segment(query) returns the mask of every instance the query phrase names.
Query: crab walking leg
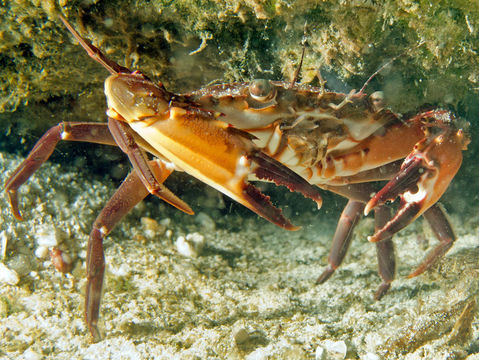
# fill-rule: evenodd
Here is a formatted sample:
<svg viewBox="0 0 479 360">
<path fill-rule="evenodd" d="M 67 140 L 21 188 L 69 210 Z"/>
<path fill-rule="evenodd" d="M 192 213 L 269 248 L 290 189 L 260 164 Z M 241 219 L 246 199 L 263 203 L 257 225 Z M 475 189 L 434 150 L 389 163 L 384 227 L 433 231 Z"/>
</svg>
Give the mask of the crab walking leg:
<svg viewBox="0 0 479 360">
<path fill-rule="evenodd" d="M 374 192 L 374 186 L 369 183 L 359 183 L 340 186 L 321 185 L 321 188 L 338 194 L 349 199 L 349 201 L 343 210 L 334 235 L 328 260 L 329 264 L 328 266 L 319 277 L 316 282 L 318 284 L 324 283 L 334 272 L 341 264 L 347 251 L 352 238 L 354 228 L 361 217 L 361 213 L 370 198 L 370 194 Z"/>
<path fill-rule="evenodd" d="M 410 278 L 420 275 L 427 270 L 438 260 L 445 255 L 445 254 L 453 244 L 456 239 L 453 229 L 446 215 L 440 205 L 436 203 L 436 204 L 430 207 L 423 215 L 430 225 L 433 231 L 440 242 L 434 249 L 429 252 L 419 266 L 411 273 L 407 276 Z"/>
<path fill-rule="evenodd" d="M 375 300 L 380 300 L 386 293 L 389 289 L 392 281 L 393 281 L 395 273 L 395 262 L 394 245 L 391 238 L 389 238 L 376 243 L 376 247 L 378 263 L 378 270 L 379 274 L 382 279 L 382 282 L 378 288 L 374 296 Z M 391 213 L 389 208 L 385 206 L 381 206 L 375 209 L 375 228 L 378 229 L 383 227 L 391 218 Z"/>
<path fill-rule="evenodd" d="M 346 254 L 352 238 L 354 228 L 361 217 L 365 206 L 363 202 L 353 200 L 349 200 L 342 213 L 337 226 L 333 239 L 329 257 L 328 260 L 329 264 L 328 266 L 319 277 L 316 282 L 318 284 L 322 284 L 333 274 L 336 269 L 342 262 Z"/>
<path fill-rule="evenodd" d="M 159 181 L 155 177 L 154 173 L 150 167 L 145 152 L 137 143 L 135 139 L 135 133 L 127 124 L 112 118 L 108 118 L 108 126 L 114 139 L 123 152 L 126 153 L 143 184 L 150 193 L 161 198 L 162 199 L 182 211 L 188 214 L 194 214 L 193 210 L 183 201 L 176 196 Z"/>
<path fill-rule="evenodd" d="M 86 269 L 87 271 L 87 283 L 85 301 L 85 319 L 94 340 L 99 340 L 101 337 L 97 325 L 99 314 L 102 287 L 103 283 L 105 263 L 103 245 L 103 238 L 108 235 L 119 221 L 136 205 L 144 199 L 149 193 L 135 169 L 126 178 L 119 187 L 95 220 L 89 239 L 87 249 Z M 173 172 L 161 160 L 149 161 L 150 168 L 159 182 L 163 182 Z"/>
<path fill-rule="evenodd" d="M 23 220 L 18 207 L 18 202 L 17 191 L 20 186 L 27 181 L 50 156 L 54 150 L 58 142 L 63 140 L 89 142 L 107 145 L 116 145 L 116 144 L 106 124 L 102 123 L 66 122 L 61 122 L 47 131 L 37 142 L 25 160 L 20 164 L 7 181 L 5 187 L 14 216 L 18 220 Z"/>
</svg>

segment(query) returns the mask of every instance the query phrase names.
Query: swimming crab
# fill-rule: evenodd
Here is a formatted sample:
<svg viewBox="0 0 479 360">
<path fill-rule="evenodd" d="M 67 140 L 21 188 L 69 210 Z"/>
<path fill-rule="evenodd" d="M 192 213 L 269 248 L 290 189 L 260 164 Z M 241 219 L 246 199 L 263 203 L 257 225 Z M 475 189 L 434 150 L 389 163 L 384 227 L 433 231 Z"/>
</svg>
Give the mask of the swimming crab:
<svg viewBox="0 0 479 360">
<path fill-rule="evenodd" d="M 329 278 L 342 261 L 350 242 L 353 228 L 361 216 L 375 209 L 376 231 L 369 240 L 377 243 L 379 271 L 383 281 L 375 296 L 379 299 L 387 291 L 394 276 L 394 258 L 391 236 L 421 215 L 429 221 L 441 242 L 412 274 L 417 275 L 424 271 L 451 246 L 455 238 L 451 227 L 444 213 L 436 203 L 460 167 L 462 155 L 468 140 L 463 130 L 457 127 L 453 114 L 445 110 L 431 110 L 404 120 L 383 107 L 380 95 L 366 96 L 363 92 L 342 94 L 306 86 L 263 80 L 206 87 L 188 94 L 180 95 L 169 92 L 161 83 L 155 83 L 139 71 L 132 71 L 107 58 L 100 50 L 82 38 L 61 15 L 61 20 L 92 58 L 111 73 L 105 82 L 108 123 L 64 122 L 53 127 L 43 135 L 26 158 L 10 176 L 5 186 L 14 216 L 21 221 L 17 193 L 18 189 L 47 160 L 60 140 L 90 142 L 118 146 L 128 156 L 133 169 L 97 217 L 89 237 L 86 262 L 87 282 L 85 301 L 85 320 L 94 339 L 99 339 L 98 322 L 105 264 L 103 246 L 103 240 L 124 215 L 149 194 L 153 194 L 188 214 L 193 214 L 192 209 L 162 184 L 174 170 L 182 170 L 230 197 L 275 224 L 287 230 L 298 230 L 257 188 L 246 180 L 271 181 L 314 200 L 319 208 L 322 202 L 319 189 L 333 191 L 349 199 L 338 224 L 327 268 L 317 281 L 322 282 Z M 400 196 L 401 202 L 397 214 L 391 217 L 386 203 Z M 385 186 L 380 185 L 381 180 L 390 180 Z"/>
</svg>

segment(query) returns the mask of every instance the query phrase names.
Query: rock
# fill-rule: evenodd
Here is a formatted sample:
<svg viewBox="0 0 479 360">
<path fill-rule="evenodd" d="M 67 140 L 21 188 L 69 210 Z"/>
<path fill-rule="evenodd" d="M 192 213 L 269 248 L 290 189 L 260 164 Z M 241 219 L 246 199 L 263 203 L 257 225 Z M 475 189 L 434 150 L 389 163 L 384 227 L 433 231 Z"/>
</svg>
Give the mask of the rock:
<svg viewBox="0 0 479 360">
<path fill-rule="evenodd" d="M 200 255 L 205 243 L 204 236 L 198 233 L 192 233 L 185 236 L 179 236 L 176 241 L 176 246 L 179 253 L 185 256 L 190 257 L 196 257 Z"/>
</svg>

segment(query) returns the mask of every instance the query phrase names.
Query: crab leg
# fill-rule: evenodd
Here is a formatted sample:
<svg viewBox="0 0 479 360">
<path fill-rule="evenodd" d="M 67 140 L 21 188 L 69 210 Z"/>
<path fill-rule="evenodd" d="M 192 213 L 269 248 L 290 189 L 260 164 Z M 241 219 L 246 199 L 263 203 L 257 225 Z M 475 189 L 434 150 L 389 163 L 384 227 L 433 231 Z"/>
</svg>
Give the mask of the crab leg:
<svg viewBox="0 0 479 360">
<path fill-rule="evenodd" d="M 58 142 L 63 140 L 89 142 L 110 145 L 116 145 L 116 144 L 110 133 L 106 124 L 104 123 L 63 122 L 51 128 L 39 139 L 26 159 L 20 164 L 7 181 L 5 187 L 14 216 L 18 220 L 23 220 L 19 211 L 18 204 L 17 190 L 21 185 L 27 181 L 50 156 L 54 150 Z"/>
<path fill-rule="evenodd" d="M 391 238 L 376 243 L 376 247 L 378 263 L 378 268 L 379 274 L 382 279 L 382 281 L 375 294 L 375 300 L 380 300 L 386 293 L 389 289 L 392 281 L 393 281 L 395 273 L 395 262 L 394 245 Z M 375 228 L 378 229 L 382 228 L 389 220 L 391 216 L 389 207 L 381 206 L 375 209 Z"/>
<path fill-rule="evenodd" d="M 439 204 L 435 204 L 428 209 L 423 215 L 430 225 L 435 235 L 440 241 L 438 245 L 426 255 L 425 259 L 421 263 L 413 272 L 407 276 L 410 278 L 417 276 L 421 274 L 428 269 L 449 250 L 456 238 L 451 225 L 444 212 Z"/>
<path fill-rule="evenodd" d="M 150 193 L 161 198 L 162 199 L 182 211 L 190 215 L 194 213 L 192 209 L 163 185 L 162 182 L 158 181 L 149 165 L 145 152 L 137 143 L 135 139 L 134 133 L 127 124 L 113 118 L 109 118 L 108 127 L 118 146 L 126 153 L 143 184 Z"/>
<path fill-rule="evenodd" d="M 344 209 L 338 224 L 333 240 L 329 258 L 329 264 L 318 279 L 316 283 L 323 283 L 330 277 L 343 260 L 351 241 L 354 228 L 361 217 L 366 202 L 367 203 L 374 188 L 373 184 L 369 183 L 360 183 L 341 186 L 323 186 L 321 187 L 348 198 L 349 202 Z M 394 246 L 391 239 L 387 239 L 376 243 L 376 247 L 378 262 L 378 271 L 381 278 L 382 282 L 375 294 L 375 299 L 380 300 L 388 290 L 395 274 L 395 263 Z M 375 228 L 378 229 L 383 227 L 386 222 L 390 220 L 390 209 L 385 206 L 380 206 L 375 209 Z"/>
<path fill-rule="evenodd" d="M 342 213 L 337 225 L 335 233 L 333 238 L 329 257 L 328 258 L 329 265 L 318 278 L 316 282 L 318 284 L 324 283 L 334 272 L 341 264 L 348 250 L 352 237 L 354 228 L 362 216 L 363 209 L 370 197 L 369 195 L 373 190 L 372 184 L 362 183 L 354 184 L 339 186 L 322 185 L 321 188 L 334 192 L 349 199 L 349 200 Z"/>
<path fill-rule="evenodd" d="M 342 213 L 337 225 L 336 231 L 334 235 L 330 252 L 328 259 L 329 265 L 318 278 L 316 282 L 318 284 L 324 283 L 334 272 L 344 259 L 350 244 L 352 237 L 354 228 L 361 217 L 365 204 L 361 202 L 353 200 L 349 200 Z"/>
<path fill-rule="evenodd" d="M 94 339 L 99 341 L 100 335 L 97 325 L 99 314 L 102 287 L 104 275 L 105 261 L 104 257 L 103 242 L 104 237 L 108 235 L 114 227 L 131 209 L 145 198 L 150 192 L 144 185 L 142 180 L 135 168 L 126 178 L 99 214 L 95 221 L 88 241 L 86 265 L 87 275 L 87 282 L 85 302 L 85 320 Z M 149 165 L 155 177 L 159 182 L 163 182 L 173 172 L 160 160 L 150 161 Z"/>
</svg>

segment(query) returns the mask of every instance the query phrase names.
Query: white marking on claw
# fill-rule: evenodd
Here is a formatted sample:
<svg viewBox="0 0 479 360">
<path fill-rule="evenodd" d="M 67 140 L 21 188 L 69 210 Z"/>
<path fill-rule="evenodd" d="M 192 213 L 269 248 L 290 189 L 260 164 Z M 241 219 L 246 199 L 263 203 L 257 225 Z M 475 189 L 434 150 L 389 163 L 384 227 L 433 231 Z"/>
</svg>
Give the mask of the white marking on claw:
<svg viewBox="0 0 479 360">
<path fill-rule="evenodd" d="M 236 183 L 238 179 L 242 179 L 250 173 L 250 170 L 251 164 L 247 157 L 243 155 L 238 159 L 234 177 L 231 180 L 232 183 Z"/>
<path fill-rule="evenodd" d="M 404 193 L 403 196 L 404 200 L 408 203 L 419 203 L 425 199 L 427 195 L 427 191 L 421 187 L 416 193 L 413 193 L 409 191 Z"/>
</svg>

